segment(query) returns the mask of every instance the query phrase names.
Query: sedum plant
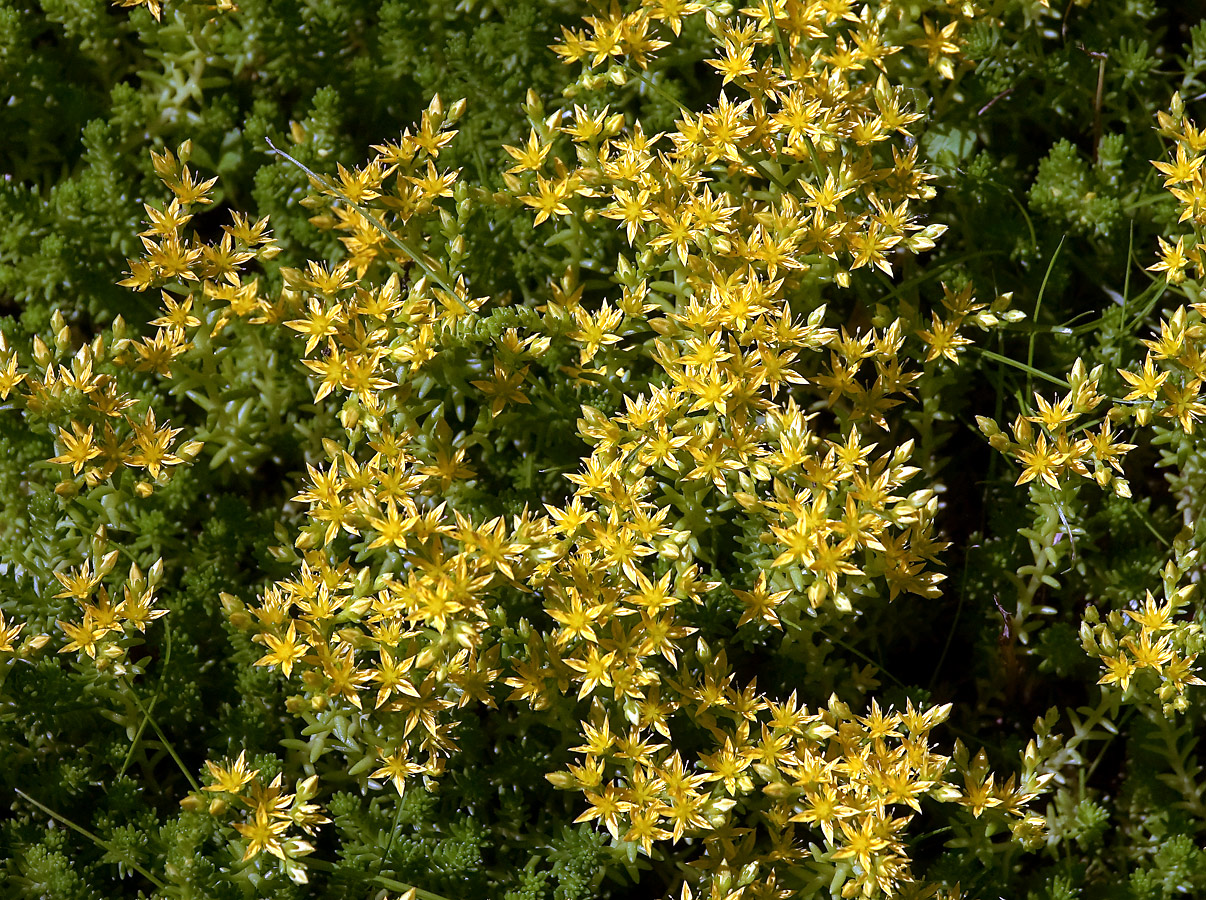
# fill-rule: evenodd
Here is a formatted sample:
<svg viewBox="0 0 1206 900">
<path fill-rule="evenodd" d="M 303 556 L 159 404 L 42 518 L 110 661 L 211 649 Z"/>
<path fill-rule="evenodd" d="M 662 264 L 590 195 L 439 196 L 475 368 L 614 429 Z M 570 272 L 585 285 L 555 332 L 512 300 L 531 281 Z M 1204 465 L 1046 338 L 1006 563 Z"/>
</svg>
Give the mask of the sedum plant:
<svg viewBox="0 0 1206 900">
<path fill-rule="evenodd" d="M 22 170 L 0 199 L 23 213 L 1 249 L 14 310 L 0 348 L 5 447 L 0 694 L 12 813 L 0 831 L 16 896 L 710 897 L 1192 896 L 1206 875 L 1195 841 L 1206 820 L 1194 751 L 1201 643 L 1197 510 L 1202 142 L 1177 93 L 1150 57 L 1176 55 L 1182 93 L 1200 86 L 1202 29 L 1171 25 L 1156 50 L 1118 35 L 1158 12 L 1132 0 L 1050 9 L 1044 2 L 631 0 L 625 3 L 204 4 L 179 1 L 81 5 L 115 41 L 86 38 L 75 7 L 6 8 L 10 44 L 47 22 L 114 79 L 108 117 L 83 126 L 83 168 L 46 187 Z M 485 92 L 428 90 L 480 84 L 472 53 L 512 27 L 504 78 Z M 1071 133 L 1090 109 L 1088 150 L 1067 138 L 1002 149 L 1008 123 Z M 114 283 L 64 297 L 67 248 Z M 401 113 L 372 86 L 380 77 L 432 97 Z M 391 58 L 441 36 L 443 71 Z M 380 134 L 348 132 L 340 96 L 354 96 Z M 106 209 L 131 227 L 107 247 L 89 232 Z M 1076 287 L 1066 265 L 1091 256 L 1099 299 Z M 305 42 L 329 46 L 331 65 L 306 67 Z M 117 150 L 152 141 L 141 170 Z M 1051 123 L 1014 100 L 1042 93 Z M 153 60 L 137 87 L 118 73 Z"/>
</svg>

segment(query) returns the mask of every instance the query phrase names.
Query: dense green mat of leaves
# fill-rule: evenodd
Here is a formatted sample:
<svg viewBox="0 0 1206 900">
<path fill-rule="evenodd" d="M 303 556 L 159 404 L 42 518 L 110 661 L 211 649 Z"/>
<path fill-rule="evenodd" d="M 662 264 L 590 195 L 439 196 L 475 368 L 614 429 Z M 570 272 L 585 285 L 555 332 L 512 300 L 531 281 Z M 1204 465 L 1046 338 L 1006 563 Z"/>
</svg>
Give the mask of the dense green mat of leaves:
<svg viewBox="0 0 1206 900">
<path fill-rule="evenodd" d="M 1192 3 L 1121 0 L 620 0 L 0 0 L 0 794 L 0 896 L 19 898 L 384 898 L 540 900 L 839 897 L 1170 898 L 1206 894 L 1203 637 L 1206 374 L 1206 21 Z"/>
</svg>

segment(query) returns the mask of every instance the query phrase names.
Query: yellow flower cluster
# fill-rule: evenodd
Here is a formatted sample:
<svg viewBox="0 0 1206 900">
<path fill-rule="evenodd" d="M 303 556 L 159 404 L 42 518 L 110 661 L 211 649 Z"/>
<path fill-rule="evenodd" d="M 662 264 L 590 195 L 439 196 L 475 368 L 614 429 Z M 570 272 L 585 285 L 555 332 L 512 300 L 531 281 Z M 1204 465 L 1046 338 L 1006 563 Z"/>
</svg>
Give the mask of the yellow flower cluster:
<svg viewBox="0 0 1206 900">
<path fill-rule="evenodd" d="M 129 362 L 129 339 L 119 338 L 107 347 L 103 334 L 79 348 L 67 365 L 61 358 L 73 342 L 67 325 L 57 311 L 51 319 L 56 335 L 53 348 L 35 336 L 32 348 L 33 364 L 22 367 L 17 354 L 0 334 L 0 400 L 12 399 L 28 411 L 51 424 L 60 453 L 49 461 L 65 469 L 55 492 L 64 497 L 73 497 L 82 489 L 97 489 L 125 467 L 146 473 L 134 491 L 144 498 L 169 477 L 169 468 L 195 458 L 202 445 L 192 440 L 174 448 L 180 429 L 158 424 L 153 408 L 138 416 L 128 412 L 137 402 L 118 387 L 115 376 L 95 371 L 101 364 Z M 121 332 L 125 326 L 118 320 L 114 332 Z M 69 428 L 52 424 L 67 419 Z M 101 495 L 110 491 L 100 487 Z"/>
<path fill-rule="evenodd" d="M 281 861 L 285 872 L 296 884 L 308 883 L 307 872 L 298 859 L 314 851 L 314 846 L 306 839 L 286 833 L 295 826 L 308 836 L 313 836 L 317 825 L 330 822 L 318 805 L 310 802 L 319 792 L 318 776 L 314 775 L 297 781 L 294 794 L 283 791 L 283 778 L 279 774 L 266 785 L 258 778 L 259 770 L 247 768 L 245 752 L 241 752 L 236 760 L 225 765 L 206 761 L 213 782 L 201 790 L 218 794 L 207 806 L 211 814 L 218 815 L 226 811 L 232 801 L 237 801 L 250 811 L 249 821 L 233 825 L 246 841 L 243 861 L 251 860 L 265 851 Z M 196 810 L 204 805 L 200 796 L 191 793 L 181 805 Z"/>
<path fill-rule="evenodd" d="M 170 0 L 109 0 L 112 5 L 122 8 L 128 8 L 145 7 L 157 21 L 161 20 L 164 9 L 168 4 Z M 238 7 L 233 0 L 214 0 L 213 4 L 205 4 L 206 8 L 213 14 L 237 11 Z"/>
<path fill-rule="evenodd" d="M 445 443 L 425 448 L 381 422 L 407 396 L 396 372 L 422 368 L 438 350 L 437 337 L 483 302 L 468 297 L 463 278 L 455 278 L 455 248 L 411 244 L 423 240 L 457 174 L 434 169 L 463 103 L 446 112 L 436 97 L 416 132 L 376 148 L 380 157 L 362 171 L 340 170 L 337 183 L 314 180 L 331 197 L 377 201 L 391 228 L 362 206 L 338 207 L 316 217 L 316 224 L 345 229 L 348 258 L 335 265 L 312 263 L 304 270 L 283 269 L 285 287 L 270 300 L 241 272 L 249 261 L 277 255 L 265 219 L 253 223 L 237 214 L 216 246 L 186 235 L 192 204 L 206 201 L 211 182 L 198 183 L 185 164 L 188 148 L 155 156 L 157 171 L 176 196 L 165 211 L 148 208 L 155 232 L 144 235 L 145 257 L 132 261 L 127 285 L 140 290 L 166 286 L 164 315 L 155 321 L 158 331 L 139 346 L 168 348 L 148 366 L 202 351 L 234 321 L 288 327 L 305 337 L 304 362 L 317 376 L 316 401 L 332 393 L 347 397 L 339 418 L 351 434 L 368 434 L 368 446 L 356 439 L 345 449 L 327 440 L 328 463 L 309 467 L 310 484 L 295 500 L 308 504 L 311 525 L 296 542 L 304 556 L 297 576 L 274 585 L 254 611 L 256 636 L 268 652 L 257 662 L 293 674 L 296 666 L 311 693 L 303 708 L 322 711 L 333 700 L 361 710 L 361 692 L 375 696 L 374 714 L 398 722 L 396 737 L 374 748 L 381 764 L 371 777 L 393 780 L 401 792 L 406 778 L 424 771 L 435 776 L 456 745 L 440 712 L 475 701 L 493 703 L 486 689 L 499 675 L 497 649 L 478 655 L 489 597 L 484 590 L 497 577 L 522 586 L 534 567 L 521 553 L 548 543 L 546 522 L 472 524 L 438 500 L 451 483 L 474 477 L 463 449 L 452 446 L 447 426 L 435 432 Z M 405 577 L 354 568 L 325 551 L 341 535 L 365 538 L 373 558 L 406 559 Z M 362 286 L 365 271 L 376 260 L 425 267 L 429 274 L 404 287 L 396 273 L 382 284 Z M 253 621 L 234 597 L 225 596 L 232 620 L 253 627 Z M 429 753 L 425 765 L 410 762 L 412 748 Z M 386 178 L 395 179 L 388 195 L 381 193 Z M 511 344 L 518 355 L 532 342 Z M 495 391 L 494 402 L 506 401 L 505 391 Z"/>
<path fill-rule="evenodd" d="M 210 190 L 187 170 L 187 148 L 155 157 L 175 200 L 156 211 L 127 285 L 167 289 L 155 336 L 133 346 L 142 368 L 168 375 L 177 356 L 200 352 L 234 320 L 297 331 L 318 404 L 337 402 L 345 440 L 328 440 L 300 495 L 309 517 L 293 547 L 279 550 L 298 567 L 247 608 L 225 595 L 232 622 L 253 632 L 266 651 L 258 661 L 305 686 L 288 707 L 309 721 L 308 735 L 338 729 L 356 775 L 403 790 L 411 778 L 439 776 L 457 745 L 451 726 L 457 708 L 506 700 L 581 717 L 581 762 L 549 778 L 590 801 L 579 821 L 595 821 L 652 857 L 660 845 L 698 838 L 712 896 L 775 897 L 818 877 L 844 896 L 893 895 L 912 883 L 904 835 L 924 796 L 966 807 L 975 818 L 996 809 L 1032 826 L 1021 809 L 1042 785 L 1035 775 L 997 785 L 981 764 L 937 754 L 928 741 L 947 709 L 854 712 L 835 698 L 822 710 L 772 699 L 752 681 L 739 686 L 725 656 L 684 615 L 722 585 L 708 572 L 716 557 L 697 538 L 724 516 L 760 535 L 767 552 L 756 576 L 733 592 L 744 609 L 737 627 L 800 627 L 803 618 L 839 617 L 878 597 L 937 596 L 936 491 L 916 486 L 911 441 L 880 450 L 880 438 L 914 394 L 922 366 L 958 361 L 962 327 L 996 325 L 1008 298 L 986 307 L 965 291 L 949 290 L 927 329 L 904 317 L 827 328 L 823 292 L 847 286 L 862 268 L 891 275 L 895 258 L 930 248 L 943 228 L 920 224 L 911 206 L 933 195 L 906 128 L 918 118 L 886 76 L 888 57 L 906 49 L 884 39 L 885 18 L 834 1 L 768 0 L 722 15 L 720 3 L 651 0 L 603 7 L 555 48 L 568 63 L 583 64 L 572 109 L 548 113 L 533 94 L 525 105 L 533 123 L 496 196 L 467 186 L 439 161 L 463 106 L 434 100 L 415 130 L 377 148 L 368 165 L 325 178 L 312 173 L 314 224 L 342 232 L 343 259 L 284 270 L 284 289 L 269 298 L 244 268 L 276 253 L 265 223 L 237 217 L 216 245 L 188 236 L 190 211 Z M 469 445 L 412 386 L 477 327 L 482 308 L 508 299 L 472 297 L 462 226 L 474 209 L 491 204 L 525 208 L 571 250 L 571 267 L 537 307 L 488 338 L 478 377 L 463 384 L 490 417 L 530 404 L 543 387 L 530 371 L 556 340 L 577 348 L 577 365 L 563 367 L 575 384 L 613 386 L 624 398 L 618 415 L 583 405 L 578 434 L 591 446 L 565 504 L 477 522 L 447 502 L 451 487 L 475 478 Z M 703 113 L 684 110 L 671 133 L 655 134 L 597 100 L 608 84 L 661 91 L 653 65 L 690 17 L 703 14 L 724 88 Z M 947 4 L 947 24 L 913 24 L 929 65 L 946 75 L 957 62 L 955 36 L 975 10 Z M 627 245 L 612 267 L 615 296 L 587 295 L 582 237 L 594 229 Z M 542 620 L 512 623 L 521 647 L 505 655 L 495 612 L 515 592 L 539 600 Z M 248 852 L 283 850 L 284 818 L 256 802 Z M 627 350 L 636 345 L 657 375 L 635 377 Z M 701 734 L 706 745 L 695 755 L 679 750 Z"/>
<path fill-rule="evenodd" d="M 1192 301 L 1161 317 L 1159 335 L 1143 342 L 1149 351 L 1138 372 L 1120 371 L 1132 390 L 1121 400 L 1141 426 L 1160 416 L 1174 420 L 1186 434 L 1192 434 L 1198 421 L 1206 414 L 1206 404 L 1201 395 L 1206 368 L 1203 362 L 1203 339 L 1206 335 L 1206 303 L 1202 303 L 1199 281 L 1206 277 L 1206 192 L 1201 166 L 1206 157 L 1206 134 L 1185 116 L 1180 94 L 1174 94 L 1168 112 L 1158 113 L 1159 133 L 1175 143 L 1170 162 L 1152 161 L 1164 177 L 1164 185 L 1179 203 L 1179 222 L 1190 224 L 1191 232 L 1172 241 L 1159 238 L 1160 260 L 1149 269 L 1163 273 L 1168 285 L 1180 286 Z"/>
<path fill-rule="evenodd" d="M 145 6 L 157 21 L 161 19 L 164 0 L 112 0 L 113 4 L 119 7 L 130 8 Z"/>
<path fill-rule="evenodd" d="M 4 613 L 0 611 L 0 685 L 19 659 L 29 658 L 52 640 L 48 634 L 33 634 L 27 633 L 25 639 L 19 644 L 14 643 L 26 627 L 26 623 L 9 623 L 6 619 Z"/>
<path fill-rule="evenodd" d="M 846 285 L 852 270 L 871 265 L 892 272 L 887 253 L 899 246 L 915 251 L 930 248 L 942 227 L 921 227 L 910 212 L 910 202 L 932 196 L 931 177 L 916 165 L 916 147 L 904 154 L 894 146 L 890 163 L 881 165 L 871 151 L 922 116 L 907 110 L 902 96 L 881 73 L 873 85 L 867 73 L 901 48 L 883 43 L 877 18 L 855 16 L 848 4 L 768 2 L 743 10 L 740 18 L 707 17 L 717 50 L 710 64 L 724 75 L 722 91 L 713 109 L 695 115 L 685 109 L 674 133 L 651 135 L 606 108 L 592 114 L 579 105 L 564 124 L 560 113 L 535 123 L 525 148 L 507 148 L 518 163 L 507 173 L 510 189 L 537 212 L 537 221 L 576 214 L 568 203 L 575 197 L 602 199 L 598 214 L 617 221 L 635 250 L 651 249 L 675 256 L 687 275 L 706 280 L 711 268 L 753 262 L 771 283 L 780 275 L 818 270 Z M 589 18 L 590 33 L 569 31 L 555 50 L 567 60 L 590 65 L 579 82 L 584 92 L 610 80 L 658 91 L 658 83 L 646 72 L 654 51 L 669 44 L 648 34 L 667 14 L 657 3 L 647 3 L 624 15 L 615 3 L 608 15 Z M 764 181 L 763 190 L 745 194 L 713 188 L 716 170 Z M 572 169 L 549 152 L 559 134 L 570 137 L 579 165 Z M 681 3 L 671 25 L 704 6 Z M 616 58 L 606 73 L 591 70 Z M 759 313 L 757 304 L 743 318 Z"/>
<path fill-rule="evenodd" d="M 1120 428 L 1132 420 L 1140 428 L 1169 419 L 1168 428 L 1192 436 L 1206 409 L 1201 393 L 1206 374 L 1203 351 L 1206 334 L 1206 303 L 1192 302 L 1161 315 L 1158 334 L 1141 342 L 1148 349 L 1142 365 L 1117 370 L 1129 389 L 1124 396 L 1109 399 L 1098 390 L 1104 367 L 1088 371 L 1078 358 L 1068 378 L 1066 394 L 1050 399 L 1035 393 L 1036 414 L 1017 416 L 1011 427 L 1013 440 L 995 421 L 977 416 L 978 425 L 994 448 L 1014 458 L 1022 467 L 1016 484 L 1037 483 L 1058 490 L 1086 477 L 1124 497 L 1130 497 L 1130 486 L 1122 475 L 1124 458 L 1137 445 L 1126 442 Z M 1165 602 L 1159 605 L 1148 591 L 1145 605 L 1137 611 L 1112 611 L 1103 622 L 1097 609 L 1089 607 L 1080 633 L 1085 650 L 1103 661 L 1107 672 L 1098 683 L 1119 686 L 1126 696 L 1158 696 L 1166 714 L 1186 709 L 1185 687 L 1204 683 L 1191 669 L 1202 644 L 1199 625 L 1172 621 L 1180 609 L 1187 605 L 1194 586 L 1176 588 L 1180 570 L 1170 560 L 1164 574 Z M 1153 162 L 1181 207 L 1180 221 L 1193 224 L 1192 244 L 1188 250 L 1183 236 L 1174 244 L 1160 238 L 1161 260 L 1149 269 L 1164 273 L 1167 285 L 1180 285 L 1193 301 L 1200 296 L 1196 282 L 1187 279 L 1190 266 L 1197 279 L 1206 276 L 1206 211 L 1201 165 L 1206 156 L 1206 139 L 1185 116 L 1181 99 L 1175 94 L 1169 111 L 1158 114 L 1160 134 L 1175 141 L 1172 162 Z"/>
<path fill-rule="evenodd" d="M 162 577 L 162 560 L 158 561 L 144 574 L 136 564 L 131 564 L 128 574 L 121 584 L 122 600 L 116 603 L 103 581 L 115 568 L 120 551 L 116 549 L 104 553 L 106 539 L 102 531 L 93 547 L 104 554 L 65 572 L 54 572 L 63 589 L 55 595 L 56 599 L 71 598 L 77 602 L 83 615 L 82 622 L 58 621 L 70 641 L 58 651 L 64 653 L 81 651 L 94 660 L 98 670 L 108 670 L 121 677 L 132 670 L 127 658 L 130 637 L 134 631 L 144 634 L 149 624 L 166 614 L 166 610 L 156 607 L 156 589 Z"/>
<path fill-rule="evenodd" d="M 1111 407 L 1107 415 L 1099 418 L 1096 429 L 1080 423 L 1081 418 L 1091 417 L 1107 399 L 1098 389 L 1103 367 L 1099 366 L 1088 372 L 1078 359 L 1069 376 L 1070 389 L 1062 397 L 1049 400 L 1036 392 L 1037 415 L 1017 416 L 1011 427 L 1013 440 L 990 418 L 977 416 L 979 427 L 994 448 L 1015 458 L 1023 467 L 1016 484 L 1020 485 L 1037 480 L 1054 488 L 1059 488 L 1061 476 L 1072 475 L 1092 479 L 1102 487 L 1110 486 L 1118 496 L 1130 497 L 1129 483 L 1121 476 L 1123 459 L 1136 445 L 1123 442 L 1113 423 L 1125 413 L 1121 407 Z"/>
<path fill-rule="evenodd" d="M 175 335 L 161 332 L 153 339 L 139 342 L 125 337 L 126 325 L 118 316 L 109 339 L 100 334 L 71 353 L 75 339 L 63 316 L 57 311 L 51 317 L 52 342 L 34 336 L 26 365 L 0 333 L 0 399 L 24 410 L 30 421 L 48 427 L 58 453 L 48 460 L 60 472 L 55 492 L 67 502 L 79 497 L 86 508 L 104 511 L 101 520 L 120 526 L 123 505 L 133 497 L 146 497 L 170 478 L 172 469 L 195 458 L 203 446 L 199 441 L 176 441 L 181 430 L 159 422 L 153 407 L 136 414 L 139 402 L 119 385 L 118 368 L 166 373 L 171 352 L 177 352 Z M 65 589 L 55 597 L 76 599 L 83 616 L 81 621 L 58 621 L 68 640 L 59 652 L 82 652 L 95 661 L 96 668 L 124 676 L 138 668 L 126 659 L 135 632 L 140 632 L 166 612 L 153 606 L 163 564 L 157 561 L 145 575 L 135 564 L 121 583 L 122 598 L 119 602 L 102 582 L 114 568 L 120 550 L 109 550 L 105 525 L 92 535 L 92 557 L 73 569 L 53 572 Z M 149 208 L 156 229 L 167 234 L 169 219 L 183 216 L 181 204 L 174 202 L 165 213 Z M 12 641 L 23 626 L 6 627 L 0 618 L 0 651 L 13 652 Z M 51 639 L 45 634 L 28 637 L 18 653 L 40 649 Z M 181 255 L 178 243 L 164 251 L 147 233 L 143 236 L 149 252 Z M 201 186 L 188 179 L 180 190 L 208 190 L 213 181 Z"/>
<path fill-rule="evenodd" d="M 917 329 L 916 333 L 928 347 L 926 362 L 933 362 L 942 358 L 954 364 L 959 364 L 961 350 L 974 342 L 960 334 L 961 330 L 972 327 L 982 330 L 993 328 L 1003 322 L 1017 322 L 1025 316 L 1021 311 L 1009 309 L 1012 298 L 1012 292 L 1001 294 L 990 304 L 976 302 L 970 284 L 955 290 L 942 283 L 943 295 L 940 302 L 946 311 L 946 317 L 939 316 L 937 311 L 932 312 L 932 324 L 930 329 Z"/>
<path fill-rule="evenodd" d="M 1168 111 L 1158 113 L 1158 133 L 1173 142 L 1174 150 L 1170 161 L 1152 161 L 1152 165 L 1164 176 L 1164 185 L 1177 200 L 1180 208 L 1179 223 L 1190 223 L 1192 234 L 1179 236 L 1172 243 L 1159 238 L 1161 260 L 1149 268 L 1153 271 L 1163 271 L 1170 284 L 1181 284 L 1191 270 L 1199 281 L 1206 276 L 1206 188 L 1201 165 L 1206 157 L 1206 132 L 1198 128 L 1185 114 L 1184 104 L 1179 93 L 1174 93 Z"/>
<path fill-rule="evenodd" d="M 917 119 L 879 70 L 898 48 L 882 41 L 878 19 L 856 16 L 847 4 L 791 3 L 756 4 L 727 19 L 707 13 L 724 87 L 714 107 L 697 115 L 685 110 L 670 134 L 646 135 L 640 124 L 606 108 L 545 116 L 535 97 L 528 98 L 533 124 L 526 146 L 506 148 L 516 163 L 507 173 L 509 189 L 536 212 L 536 220 L 616 221 L 633 252 L 616 263 L 624 296 L 593 311 L 583 308 L 571 282 L 546 312 L 573 318 L 569 337 L 580 345 L 579 377 L 624 377 L 606 365 L 586 368 L 640 322 L 658 334 L 651 353 L 668 377 L 667 388 L 627 401 L 629 412 L 606 424 L 590 409 L 582 433 L 595 447 L 577 491 L 611 514 L 608 481 L 620 471 L 636 484 L 674 478 L 676 491 L 706 506 L 711 491 L 720 512 L 736 506 L 765 522 L 765 540 L 783 547 L 773 563 L 815 608 L 828 598 L 843 610 L 852 608 L 847 576 L 883 575 L 892 597 L 903 590 L 934 597 L 940 574 L 924 570 L 941 546 L 931 537 L 932 495 L 895 493 L 916 471 L 906 464 L 910 447 L 872 457 L 877 444 L 862 437 L 866 424 L 885 426 L 888 412 L 909 398 L 918 373 L 907 370 L 901 350 L 908 335 L 902 319 L 854 334 L 823 327 L 824 306 L 799 319 L 789 298 L 813 294 L 825 283 L 848 284 L 853 271 L 870 266 L 891 274 L 890 253 L 929 249 L 942 228 L 917 224 L 909 205 L 933 194 L 912 150 L 880 163 L 876 148 Z M 704 5 L 643 3 L 626 13 L 616 3 L 553 48 L 568 61 L 586 64 L 577 88 L 584 94 L 612 81 L 656 92 L 653 58 Z M 823 396 L 837 421 L 839 440 L 819 436 L 794 397 L 802 384 Z M 955 358 L 959 322 L 934 317 L 934 327 L 918 335 L 931 346 L 931 357 Z"/>
<path fill-rule="evenodd" d="M 187 164 L 191 151 L 191 141 L 185 141 L 174 154 L 169 150 L 151 154 L 155 171 L 173 193 L 173 199 L 161 209 L 144 203 L 151 226 L 140 234 L 145 251 L 143 258 L 130 261 L 130 275 L 118 283 L 138 291 L 171 284 L 179 294 L 181 285 L 187 286 L 182 297 L 162 290 L 163 315 L 151 323 L 158 328 L 153 337 L 128 342 L 122 361 L 140 370 L 170 378 L 172 361 L 195 347 L 204 351 L 208 342 L 217 338 L 231 321 L 250 318 L 253 313 L 272 314 L 271 308 L 263 311 L 257 278 L 244 283 L 239 270 L 252 259 L 272 260 L 279 252 L 267 230 L 267 218 L 254 222 L 234 211 L 231 224 L 222 226 L 223 237 L 213 244 L 188 239 L 185 231 L 194 216 L 194 207 L 213 203 L 209 195 L 217 179 L 198 180 Z M 203 323 L 197 312 L 202 308 L 216 311 L 216 315 L 207 315 Z M 188 284 L 200 287 L 195 293 L 187 289 Z"/>
<path fill-rule="evenodd" d="M 1198 551 L 1191 551 L 1180 560 L 1180 568 L 1170 559 L 1163 572 L 1164 600 L 1158 603 L 1149 590 L 1142 606 L 1136 609 L 1111 611 L 1103 621 L 1095 606 L 1087 608 L 1080 632 L 1082 644 L 1087 653 L 1102 660 L 1105 671 L 1098 684 L 1118 686 L 1125 698 L 1145 701 L 1158 700 L 1166 716 L 1183 711 L 1189 706 L 1185 691 L 1189 685 L 1206 685 L 1193 668 L 1197 656 L 1206 646 L 1200 625 L 1176 617 L 1188 607 L 1197 584 L 1176 587 L 1183 573 L 1195 563 Z"/>
<path fill-rule="evenodd" d="M 704 682 L 717 698 L 711 705 L 741 710 L 736 727 L 720 728 L 714 716 L 707 716 L 720 748 L 701 757 L 695 770 L 667 743 L 653 742 L 636 728 L 614 734 L 601 707 L 595 705 L 596 723 L 585 723 L 585 744 L 571 749 L 582 754 L 582 763 L 549 777 L 557 786 L 582 788 L 591 805 L 576 821 L 600 821 L 616 838 L 638 843 L 646 854 L 655 840 L 677 840 L 692 828 L 709 830 L 704 857 L 692 864 L 711 875 L 712 897 L 743 896 L 724 893 L 731 888 L 746 888 L 756 896 L 785 897 L 794 894 L 779 883 L 784 871 L 772 867 L 763 883 L 753 886 L 736 848 L 754 844 L 754 830 L 725 824 L 725 814 L 761 785 L 760 814 L 770 833 L 767 857 L 789 865 L 819 854 L 797 840 L 797 822 L 821 831 L 826 858 L 838 865 L 807 888 L 841 884 L 841 896 L 893 895 L 912 880 L 904 836 L 924 797 L 960 803 L 977 818 L 988 808 L 999 808 L 1017 817 L 1019 827 L 1033 828 L 1036 823 L 1023 809 L 1051 776 L 1030 773 L 1019 787 L 1012 776 L 1005 784 L 996 785 L 982 753 L 969 763 L 965 747 L 957 743 L 954 765 L 965 776 L 962 790 L 946 778 L 953 759 L 931 749 L 929 732 L 948 717 L 949 705 L 921 712 L 909 704 L 904 712 L 884 712 L 874 700 L 866 716 L 859 716 L 835 697 L 812 713 L 792 696 L 782 703 L 758 698 L 752 685 L 742 692 L 731 686 L 723 651 L 705 667 Z M 612 766 L 623 776 L 604 786 L 603 772 Z M 665 738 L 671 736 L 660 716 L 654 725 Z"/>
</svg>

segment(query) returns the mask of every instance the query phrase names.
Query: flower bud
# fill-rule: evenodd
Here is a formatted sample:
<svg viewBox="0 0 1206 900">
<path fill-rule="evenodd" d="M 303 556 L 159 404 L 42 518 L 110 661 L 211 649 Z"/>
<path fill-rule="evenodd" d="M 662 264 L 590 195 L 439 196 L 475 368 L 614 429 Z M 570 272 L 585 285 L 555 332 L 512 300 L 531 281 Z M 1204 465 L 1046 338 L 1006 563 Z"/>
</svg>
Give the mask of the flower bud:
<svg viewBox="0 0 1206 900">
<path fill-rule="evenodd" d="M 203 805 L 203 799 L 193 794 L 188 794 L 179 801 L 179 805 L 184 809 L 188 811 L 197 811 L 201 809 Z"/>
<path fill-rule="evenodd" d="M 40 366 L 44 367 L 50 362 L 51 358 L 50 352 L 45 343 L 40 336 L 35 335 L 32 343 L 33 355 L 35 360 Z"/>
</svg>

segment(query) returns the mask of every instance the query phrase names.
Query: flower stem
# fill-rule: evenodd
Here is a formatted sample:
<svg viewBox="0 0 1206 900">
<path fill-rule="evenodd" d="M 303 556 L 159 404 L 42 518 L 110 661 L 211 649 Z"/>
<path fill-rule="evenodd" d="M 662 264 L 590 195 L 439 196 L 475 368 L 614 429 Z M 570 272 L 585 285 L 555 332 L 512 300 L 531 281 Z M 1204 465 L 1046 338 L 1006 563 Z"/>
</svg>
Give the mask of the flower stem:
<svg viewBox="0 0 1206 900">
<path fill-rule="evenodd" d="M 146 709 L 128 681 L 123 676 L 121 683 L 131 698 L 155 731 L 169 754 L 178 766 L 194 791 L 200 791 L 201 787 L 193 775 L 183 763 L 172 744 L 165 735 L 148 709 Z"/>
<path fill-rule="evenodd" d="M 124 854 L 109 843 L 47 807 L 19 789 L 14 787 L 15 793 L 57 821 L 82 835 L 137 872 L 161 890 L 166 888 L 165 883 L 133 861 L 124 858 Z"/>
</svg>

